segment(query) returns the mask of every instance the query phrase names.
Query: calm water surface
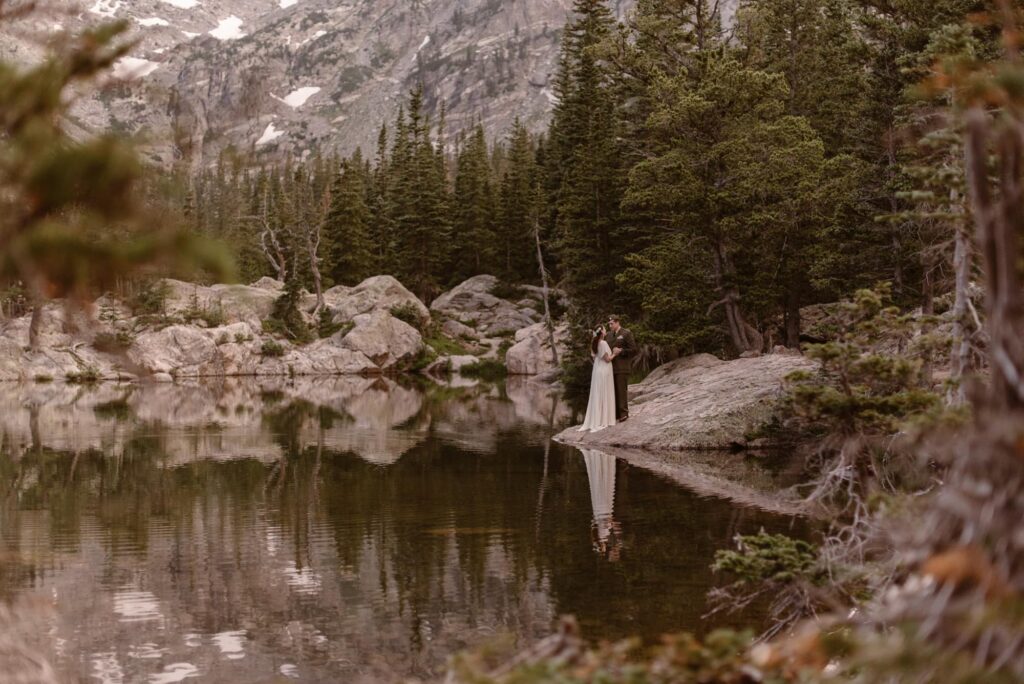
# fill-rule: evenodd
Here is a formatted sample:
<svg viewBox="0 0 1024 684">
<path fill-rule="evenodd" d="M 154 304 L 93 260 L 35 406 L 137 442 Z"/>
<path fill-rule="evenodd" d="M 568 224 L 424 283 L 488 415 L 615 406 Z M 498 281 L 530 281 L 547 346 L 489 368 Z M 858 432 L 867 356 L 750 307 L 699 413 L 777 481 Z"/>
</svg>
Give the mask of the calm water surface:
<svg viewBox="0 0 1024 684">
<path fill-rule="evenodd" d="M 451 653 L 501 638 L 521 645 L 547 634 L 560 614 L 577 615 L 586 636 L 596 640 L 683 630 L 702 631 L 712 556 L 738 533 L 791 530 L 791 520 L 696 495 L 658 475 L 596 451 L 583 452 L 551 443 L 548 437 L 574 418 L 555 395 L 512 380 L 505 386 L 404 386 L 391 381 L 352 378 L 317 381 L 221 381 L 187 385 L 119 386 L 0 385 L 0 601 L 40 600 L 53 608 L 35 641 L 70 682 L 364 682 L 437 677 Z"/>
</svg>

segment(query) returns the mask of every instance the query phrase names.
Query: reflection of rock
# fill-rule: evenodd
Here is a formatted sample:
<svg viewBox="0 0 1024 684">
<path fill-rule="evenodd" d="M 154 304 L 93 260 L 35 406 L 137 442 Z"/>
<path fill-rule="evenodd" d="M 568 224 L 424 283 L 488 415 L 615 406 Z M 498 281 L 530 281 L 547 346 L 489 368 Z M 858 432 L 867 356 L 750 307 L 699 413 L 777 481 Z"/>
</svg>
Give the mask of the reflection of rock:
<svg viewBox="0 0 1024 684">
<path fill-rule="evenodd" d="M 516 334 L 515 343 L 506 353 L 505 362 L 509 373 L 513 375 L 542 375 L 560 369 L 553 361 L 549 332 L 545 323 L 541 322 L 519 330 Z M 563 323 L 556 327 L 554 336 L 559 359 L 563 359 L 567 351 L 569 332 L 567 324 Z"/>
<path fill-rule="evenodd" d="M 353 287 L 337 286 L 324 291 L 325 303 L 332 314 L 335 323 L 347 323 L 359 315 L 379 311 L 389 311 L 394 308 L 408 308 L 414 310 L 422 322 L 426 323 L 430 318 L 430 312 L 423 303 L 397 280 L 391 276 L 374 276 Z"/>
<path fill-rule="evenodd" d="M 496 277 L 488 275 L 480 275 L 469 279 L 435 299 L 430 309 L 474 329 L 477 337 L 489 337 L 514 332 L 537 322 L 541 318 L 535 307 L 542 306 L 538 302 L 530 300 L 515 303 L 495 296 L 492 292 L 499 282 Z"/>
<path fill-rule="evenodd" d="M 419 332 L 410 325 L 394 317 L 386 311 L 379 310 L 368 314 L 359 314 L 353 319 L 354 327 L 340 341 L 340 347 L 362 353 L 384 371 L 394 370 L 413 361 L 424 348 L 423 340 Z"/>
<path fill-rule="evenodd" d="M 386 380 L 378 380 L 343 402 L 345 411 L 354 421 L 323 432 L 323 443 L 326 448 L 355 453 L 368 462 L 383 465 L 392 464 L 408 451 L 423 442 L 426 437 L 428 422 L 414 420 L 421 412 L 423 405 L 423 394 Z M 307 431 L 305 439 L 307 444 L 314 443 L 317 438 Z"/>
<path fill-rule="evenodd" d="M 458 355 L 454 356 L 442 356 L 438 358 L 425 369 L 427 373 L 432 375 L 457 374 L 464 368 L 475 364 L 479 362 L 479 358 L 471 355 Z"/>
<path fill-rule="evenodd" d="M 706 353 L 681 359 L 658 368 L 641 383 L 630 388 L 631 408 L 629 420 L 596 433 L 582 433 L 569 429 L 560 434 L 557 438 L 575 444 L 674 449 L 728 448 L 735 445 L 745 445 L 749 435 L 768 420 L 781 393 L 784 378 L 793 371 L 816 369 L 816 363 L 800 356 L 768 355 L 755 358 L 722 361 Z"/>
<path fill-rule="evenodd" d="M 510 376 L 506 382 L 506 394 L 514 406 L 516 415 L 519 420 L 532 424 L 556 427 L 566 424 L 571 418 L 571 412 L 568 406 L 562 399 L 562 395 L 559 390 L 532 382 L 526 377 Z"/>
</svg>

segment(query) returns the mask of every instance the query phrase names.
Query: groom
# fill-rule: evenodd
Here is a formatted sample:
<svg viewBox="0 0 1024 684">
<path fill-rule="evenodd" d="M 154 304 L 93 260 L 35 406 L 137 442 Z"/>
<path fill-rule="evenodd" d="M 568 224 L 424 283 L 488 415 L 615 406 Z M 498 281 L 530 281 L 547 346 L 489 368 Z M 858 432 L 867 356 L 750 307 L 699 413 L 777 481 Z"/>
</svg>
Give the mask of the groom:
<svg viewBox="0 0 1024 684">
<path fill-rule="evenodd" d="M 614 315 L 609 317 L 609 327 L 610 331 L 607 337 L 607 342 L 613 351 L 620 350 L 613 360 L 614 388 L 616 407 L 616 422 L 622 422 L 629 418 L 628 399 L 628 381 L 637 349 L 633 335 L 629 330 L 622 327 L 619 316 Z"/>
</svg>

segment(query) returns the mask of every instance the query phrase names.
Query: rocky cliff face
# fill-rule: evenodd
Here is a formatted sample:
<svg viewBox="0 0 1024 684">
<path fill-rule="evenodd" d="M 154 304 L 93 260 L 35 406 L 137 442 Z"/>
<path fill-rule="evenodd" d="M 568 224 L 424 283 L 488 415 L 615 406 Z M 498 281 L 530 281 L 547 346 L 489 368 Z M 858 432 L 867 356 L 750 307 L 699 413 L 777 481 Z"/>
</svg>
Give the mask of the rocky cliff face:
<svg viewBox="0 0 1024 684">
<path fill-rule="evenodd" d="M 87 0 L 85 11 L 37 18 L 36 31 L 51 33 L 107 19 L 127 19 L 139 44 L 133 56 L 119 65 L 118 74 L 125 80 L 78 104 L 74 122 L 84 130 L 110 129 L 146 134 L 154 162 L 184 159 L 199 167 L 229 144 L 242 151 L 302 154 L 317 148 L 372 151 L 381 121 L 392 120 L 403 97 L 418 83 L 424 83 L 427 110 L 435 119 L 445 102 L 450 136 L 480 118 L 491 135 L 501 135 L 517 116 L 536 129 L 546 123 L 554 96 L 550 82 L 556 70 L 561 30 L 573 2 L 569 0 L 134 0 Z M 9 54 L 31 55 L 32 43 L 8 32 L 0 38 L 0 49 Z M 615 10 L 624 13 L 635 0 L 615 0 Z"/>
</svg>

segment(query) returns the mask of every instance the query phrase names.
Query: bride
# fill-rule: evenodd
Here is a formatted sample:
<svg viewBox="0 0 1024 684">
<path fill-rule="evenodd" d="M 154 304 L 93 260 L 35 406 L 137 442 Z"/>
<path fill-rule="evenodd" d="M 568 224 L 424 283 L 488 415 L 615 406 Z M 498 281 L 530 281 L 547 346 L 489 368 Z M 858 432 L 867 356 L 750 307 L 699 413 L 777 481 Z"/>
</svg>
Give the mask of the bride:
<svg viewBox="0 0 1024 684">
<path fill-rule="evenodd" d="M 612 361 L 620 350 L 613 352 L 605 339 L 605 330 L 602 326 L 594 330 L 591 345 L 591 354 L 594 359 L 590 396 L 585 420 L 579 431 L 594 432 L 616 424 L 613 366 Z"/>
</svg>

